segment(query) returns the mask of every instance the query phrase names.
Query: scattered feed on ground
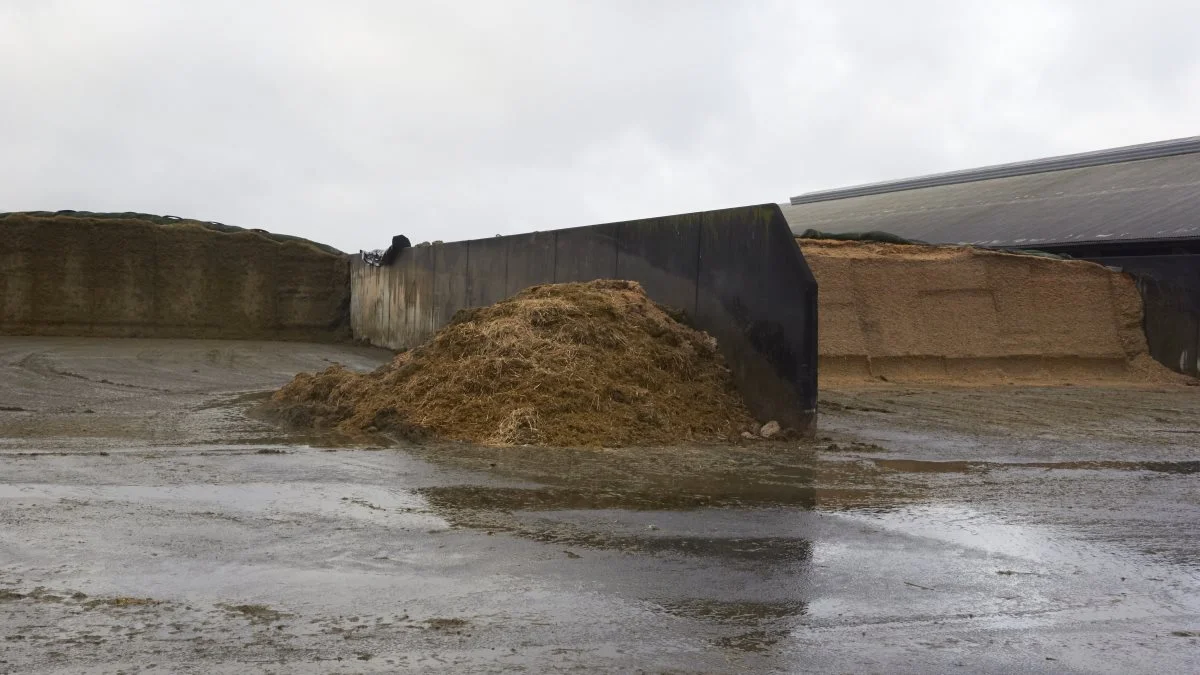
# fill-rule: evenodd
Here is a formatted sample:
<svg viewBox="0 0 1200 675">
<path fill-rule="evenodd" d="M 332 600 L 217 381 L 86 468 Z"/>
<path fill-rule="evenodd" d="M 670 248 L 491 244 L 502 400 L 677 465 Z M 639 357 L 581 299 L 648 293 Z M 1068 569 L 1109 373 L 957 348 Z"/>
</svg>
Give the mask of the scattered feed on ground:
<svg viewBox="0 0 1200 675">
<path fill-rule="evenodd" d="M 232 605 L 220 604 L 219 607 L 229 613 L 242 616 L 254 623 L 273 623 L 287 616 L 285 613 L 275 610 L 265 605 L 259 604 L 250 604 Z"/>
</svg>

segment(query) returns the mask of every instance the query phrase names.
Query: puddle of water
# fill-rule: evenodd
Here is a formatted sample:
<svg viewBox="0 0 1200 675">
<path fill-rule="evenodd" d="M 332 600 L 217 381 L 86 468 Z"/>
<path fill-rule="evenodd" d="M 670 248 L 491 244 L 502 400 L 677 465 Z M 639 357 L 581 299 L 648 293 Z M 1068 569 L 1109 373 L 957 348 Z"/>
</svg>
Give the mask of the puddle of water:
<svg viewBox="0 0 1200 675">
<path fill-rule="evenodd" d="M 908 459 L 882 459 L 876 458 L 871 460 L 875 465 L 888 470 L 910 473 L 966 473 L 984 468 L 986 464 L 961 461 L 932 461 Z"/>
<path fill-rule="evenodd" d="M 889 503 L 902 503 L 915 499 L 920 488 L 888 481 L 888 475 L 898 467 L 885 469 L 869 461 L 846 461 L 841 458 L 828 459 L 812 447 L 789 448 L 705 447 L 679 448 L 627 448 L 600 450 L 451 446 L 435 449 L 417 449 L 413 453 L 435 464 L 482 471 L 489 475 L 515 478 L 535 484 L 529 488 L 516 489 L 477 484 L 426 489 L 421 492 L 436 506 L 443 509 L 536 510 L 580 509 L 681 510 L 711 507 L 775 505 L 807 509 L 826 508 L 882 507 Z"/>
<path fill-rule="evenodd" d="M 810 508 L 816 505 L 816 493 L 813 487 L 788 485 L 760 485 L 741 486 L 732 482 L 721 486 L 721 490 L 704 490 L 702 486 L 683 484 L 674 489 L 668 486 L 648 489 L 632 489 L 628 486 L 615 485 L 607 488 L 576 488 L 566 487 L 516 488 L 464 485 L 423 488 L 419 491 L 433 506 L 445 509 L 516 510 L 608 509 L 618 508 L 636 510 L 691 509 L 747 503 L 774 503 Z M 747 488 L 745 492 L 738 491 L 739 487 Z"/>
<path fill-rule="evenodd" d="M 596 532 L 579 534 L 574 537 L 555 536 L 553 541 L 574 545 L 610 549 L 631 553 L 654 555 L 671 555 L 717 559 L 731 563 L 750 562 L 765 564 L 802 562 L 811 557 L 811 541 L 784 537 L 751 537 L 741 538 L 662 536 L 625 536 Z"/>
<path fill-rule="evenodd" d="M 1047 526 L 1016 522 L 957 503 L 933 503 L 905 506 L 884 512 L 852 511 L 836 514 L 838 518 L 910 537 L 925 539 L 996 558 L 996 573 L 1016 577 L 1043 574 L 1087 574 L 1094 580 L 1117 579 L 1173 578 L 1188 584 L 1200 583 L 1200 577 L 1178 566 L 1161 563 L 1148 556 L 1080 539 L 1070 531 Z"/>
<path fill-rule="evenodd" d="M 252 483 L 225 485 L 195 484 L 156 486 L 129 485 L 83 486 L 49 484 L 13 483 L 0 485 L 0 499 L 19 500 L 46 500 L 114 501 L 194 512 L 199 511 L 229 512 L 275 518 L 303 515 L 322 515 L 398 525 L 402 522 L 414 528 L 441 529 L 449 527 L 445 520 L 429 512 L 429 503 L 415 491 L 390 489 L 347 483 Z"/>
<path fill-rule="evenodd" d="M 1164 473 L 1185 474 L 1200 473 L 1200 461 L 1125 461 L 1095 460 L 1052 462 L 1025 462 L 1021 461 L 1003 462 L 990 461 L 984 462 L 953 460 L 935 460 L 872 458 L 868 461 L 881 468 L 902 473 L 969 473 L 1000 469 L 1010 469 L 1031 468 L 1051 470 L 1141 471 Z"/>
<path fill-rule="evenodd" d="M 1011 466 L 1034 468 L 1057 469 L 1109 470 L 1122 471 L 1145 471 L 1162 473 L 1191 474 L 1200 472 L 1200 461 L 1135 461 L 1131 462 L 1117 461 L 1077 461 L 1073 462 L 1019 463 Z"/>
<path fill-rule="evenodd" d="M 653 601 L 657 608 L 670 615 L 723 626 L 746 627 L 752 629 L 712 638 L 711 643 L 717 648 L 739 652 L 766 652 L 788 637 L 793 628 L 797 618 L 807 614 L 807 604 L 801 600 L 770 602 L 736 601 L 724 601 L 707 598 L 676 598 Z"/>
<path fill-rule="evenodd" d="M 709 598 L 671 598 L 654 601 L 660 608 L 670 614 L 691 618 L 696 618 L 751 625 L 766 623 L 784 618 L 802 615 L 807 612 L 806 602 L 798 601 L 762 602 L 746 601 L 722 601 Z"/>
</svg>

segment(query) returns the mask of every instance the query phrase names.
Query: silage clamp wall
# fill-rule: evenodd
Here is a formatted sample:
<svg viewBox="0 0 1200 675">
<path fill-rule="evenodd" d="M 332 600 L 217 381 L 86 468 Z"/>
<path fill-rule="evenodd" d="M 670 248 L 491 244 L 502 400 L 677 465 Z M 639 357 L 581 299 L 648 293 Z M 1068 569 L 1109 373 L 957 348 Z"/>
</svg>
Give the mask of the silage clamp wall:
<svg viewBox="0 0 1200 675">
<path fill-rule="evenodd" d="M 351 324 L 355 337 L 392 349 L 410 348 L 427 341 L 461 309 L 492 304 L 533 285 L 610 278 L 638 281 L 654 301 L 686 312 L 694 325 L 715 337 L 750 410 L 761 420 L 777 420 L 786 427 L 811 432 L 815 427 L 817 384 L 817 285 L 778 206 L 770 204 L 550 231 L 407 248 L 388 266 L 373 266 L 357 255 L 351 267 Z"/>
</svg>

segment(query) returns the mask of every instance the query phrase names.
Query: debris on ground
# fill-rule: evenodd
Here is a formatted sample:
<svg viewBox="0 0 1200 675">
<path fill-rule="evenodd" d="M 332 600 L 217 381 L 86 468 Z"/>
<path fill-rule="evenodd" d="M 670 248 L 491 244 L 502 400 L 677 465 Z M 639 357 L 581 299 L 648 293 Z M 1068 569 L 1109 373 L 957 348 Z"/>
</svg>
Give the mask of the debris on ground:
<svg viewBox="0 0 1200 675">
<path fill-rule="evenodd" d="M 130 607 L 151 606 L 161 604 L 163 602 L 147 598 L 131 597 L 115 597 L 111 598 L 98 598 L 89 600 L 83 604 L 86 609 L 92 609 L 98 607 Z"/>
<path fill-rule="evenodd" d="M 316 374 L 302 373 L 275 394 L 269 407 L 291 424 L 356 433 L 386 432 L 414 439 L 422 434 L 491 445 L 587 446 L 670 445 L 734 439 L 753 424 L 712 337 L 678 321 L 671 311 L 653 302 L 636 281 L 600 280 L 591 282 L 535 286 L 495 305 L 462 311 L 428 343 L 402 354 L 372 373 L 358 374 L 337 365 Z"/>
<path fill-rule="evenodd" d="M 289 615 L 261 604 L 246 604 L 236 605 L 218 604 L 217 606 L 229 613 L 242 616 L 246 618 L 252 623 L 274 623 L 284 618 Z"/>
</svg>

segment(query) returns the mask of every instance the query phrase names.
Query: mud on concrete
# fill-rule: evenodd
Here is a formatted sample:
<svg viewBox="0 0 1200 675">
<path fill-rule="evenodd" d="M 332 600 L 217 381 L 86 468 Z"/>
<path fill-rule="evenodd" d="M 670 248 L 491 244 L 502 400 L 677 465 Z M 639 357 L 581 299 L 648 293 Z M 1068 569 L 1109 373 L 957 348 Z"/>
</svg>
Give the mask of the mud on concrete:
<svg viewBox="0 0 1200 675">
<path fill-rule="evenodd" d="M 244 415 L 254 396 L 328 360 L 367 370 L 388 354 L 309 345 L 14 339 L 0 339 L 3 403 L 26 410 L 0 413 L 0 672 L 478 672 L 572 670 L 591 672 L 1184 672 L 1200 657 L 1199 486 L 1192 435 L 1197 411 L 1195 388 L 938 390 L 890 387 L 826 393 L 818 441 L 673 448 L 569 449 L 490 448 L 454 443 L 400 449 L 291 436 Z"/>
</svg>

